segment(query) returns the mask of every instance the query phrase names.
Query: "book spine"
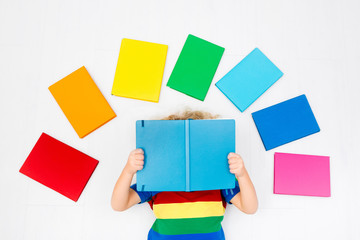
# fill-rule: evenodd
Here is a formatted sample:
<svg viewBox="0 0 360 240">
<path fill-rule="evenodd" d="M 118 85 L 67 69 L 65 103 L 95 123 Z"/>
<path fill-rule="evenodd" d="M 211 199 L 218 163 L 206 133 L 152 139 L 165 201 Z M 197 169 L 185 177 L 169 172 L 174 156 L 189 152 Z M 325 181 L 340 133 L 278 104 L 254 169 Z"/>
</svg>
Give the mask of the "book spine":
<svg viewBox="0 0 360 240">
<path fill-rule="evenodd" d="M 190 137 L 189 139 L 190 131 L 190 120 L 185 120 L 185 149 L 186 167 L 186 191 L 190 191 L 190 158 Z"/>
<path fill-rule="evenodd" d="M 139 191 L 143 191 L 141 192 L 145 191 L 145 185 L 144 184 L 140 186 L 137 186 L 137 190 Z M 141 127 L 144 128 L 145 121 L 143 120 L 141 120 Z M 137 179 L 139 175 L 138 176 L 139 171 L 137 174 Z M 138 148 L 138 146 L 135 147 Z M 145 164 L 145 161 L 144 162 Z M 144 166 L 145 168 L 145 165 Z"/>
</svg>

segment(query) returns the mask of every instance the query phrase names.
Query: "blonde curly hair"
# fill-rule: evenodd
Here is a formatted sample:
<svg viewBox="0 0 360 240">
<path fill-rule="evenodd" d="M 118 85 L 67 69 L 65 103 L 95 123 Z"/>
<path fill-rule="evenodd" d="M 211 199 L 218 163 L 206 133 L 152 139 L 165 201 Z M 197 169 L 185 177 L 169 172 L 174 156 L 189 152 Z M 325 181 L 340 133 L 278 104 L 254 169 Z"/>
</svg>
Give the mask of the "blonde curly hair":
<svg viewBox="0 0 360 240">
<path fill-rule="evenodd" d="M 189 109 L 184 110 L 184 111 L 173 114 L 170 115 L 161 119 L 162 120 L 183 120 L 192 119 L 196 120 L 203 119 L 215 119 L 219 117 L 219 115 L 217 114 L 215 115 L 211 113 L 203 111 L 197 111 L 199 110 L 194 111 Z"/>
</svg>

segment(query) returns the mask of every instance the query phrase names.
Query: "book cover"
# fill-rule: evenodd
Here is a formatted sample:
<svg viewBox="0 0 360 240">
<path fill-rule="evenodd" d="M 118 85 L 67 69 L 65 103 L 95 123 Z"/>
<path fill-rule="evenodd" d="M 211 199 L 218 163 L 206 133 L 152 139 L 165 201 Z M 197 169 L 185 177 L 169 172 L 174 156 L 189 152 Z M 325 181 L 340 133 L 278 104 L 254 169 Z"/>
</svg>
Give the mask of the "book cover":
<svg viewBox="0 0 360 240">
<path fill-rule="evenodd" d="M 278 80 L 282 77 L 283 73 L 257 48 L 256 48 L 215 84 L 220 91 L 242 112 L 244 111 L 270 87 Z"/>
<path fill-rule="evenodd" d="M 136 122 L 136 147 L 144 150 L 145 155 L 144 166 L 143 170 L 137 172 L 137 189 L 140 191 L 197 191 L 202 190 L 225 189 L 234 188 L 235 180 L 234 174 L 230 174 L 227 157 L 230 152 L 235 152 L 235 120 L 140 120 Z"/>
<path fill-rule="evenodd" d="M 197 37 L 189 34 L 177 61 L 166 86 L 202 101 L 205 99 L 207 93 L 225 49 L 219 46 Z"/>
<path fill-rule="evenodd" d="M 253 113 L 252 116 L 262 141 L 266 150 L 269 150 L 290 142 L 297 140 L 320 131 L 320 129 L 307 99 L 305 95 L 301 95 L 299 96 L 280 103 L 258 111 Z"/>
<path fill-rule="evenodd" d="M 117 64 L 112 90 L 111 94 L 118 96 L 153 102 L 158 102 L 160 94 L 161 86 L 165 64 L 167 54 L 168 46 L 163 44 L 154 43 L 124 38 L 121 43 L 120 51 Z"/>
<path fill-rule="evenodd" d="M 296 195 L 311 196 L 330 197 L 330 157 L 326 156 L 321 156 L 298 154 L 280 153 L 276 152 L 274 156 L 274 193 L 279 194 Z"/>
<path fill-rule="evenodd" d="M 61 142 L 43 132 L 30 153 L 19 171 L 19 172 L 48 187 L 76 202 L 80 196 L 87 183 L 98 164 L 98 160 L 95 159 Z"/>
<path fill-rule="evenodd" d="M 84 66 L 69 75 L 49 87 L 51 93 L 72 126 L 80 138 L 84 137 L 117 116 L 110 106 L 105 98 L 100 91 Z"/>
</svg>

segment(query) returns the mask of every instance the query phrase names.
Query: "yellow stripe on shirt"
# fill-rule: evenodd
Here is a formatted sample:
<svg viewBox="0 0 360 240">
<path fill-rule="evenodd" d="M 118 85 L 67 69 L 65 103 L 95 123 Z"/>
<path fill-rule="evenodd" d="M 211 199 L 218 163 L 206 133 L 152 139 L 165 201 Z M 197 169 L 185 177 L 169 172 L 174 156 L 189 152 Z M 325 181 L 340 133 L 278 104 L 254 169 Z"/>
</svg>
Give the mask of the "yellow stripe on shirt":
<svg viewBox="0 0 360 240">
<path fill-rule="evenodd" d="M 190 218 L 198 218 L 203 217 L 220 216 L 224 216 L 225 209 L 221 201 L 217 201 L 213 202 L 194 202 L 178 203 L 156 204 L 153 205 L 153 211 L 157 219 L 167 219 Z"/>
</svg>

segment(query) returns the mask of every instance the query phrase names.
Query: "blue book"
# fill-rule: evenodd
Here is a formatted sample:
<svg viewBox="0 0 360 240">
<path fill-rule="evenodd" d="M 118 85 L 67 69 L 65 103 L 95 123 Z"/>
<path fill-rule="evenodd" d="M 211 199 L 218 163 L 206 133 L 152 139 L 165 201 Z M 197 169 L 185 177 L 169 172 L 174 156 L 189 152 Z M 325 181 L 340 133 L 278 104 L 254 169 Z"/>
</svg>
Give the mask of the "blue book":
<svg viewBox="0 0 360 240">
<path fill-rule="evenodd" d="M 222 93 L 242 112 L 244 111 L 258 98 L 284 74 L 257 48 L 256 48 L 249 54 L 231 70 L 221 79 L 215 84 Z"/>
<path fill-rule="evenodd" d="M 301 95 L 291 99 L 272 106 L 253 113 L 252 116 L 263 143 L 266 150 L 269 150 L 290 142 L 321 131 L 319 127 L 307 99 L 305 95 Z"/>
<path fill-rule="evenodd" d="M 235 177 L 229 170 L 227 155 L 231 152 L 235 152 L 235 120 L 138 120 L 136 123 L 136 147 L 144 150 L 145 157 L 143 170 L 137 172 L 137 191 L 194 191 L 235 188 Z"/>
</svg>

